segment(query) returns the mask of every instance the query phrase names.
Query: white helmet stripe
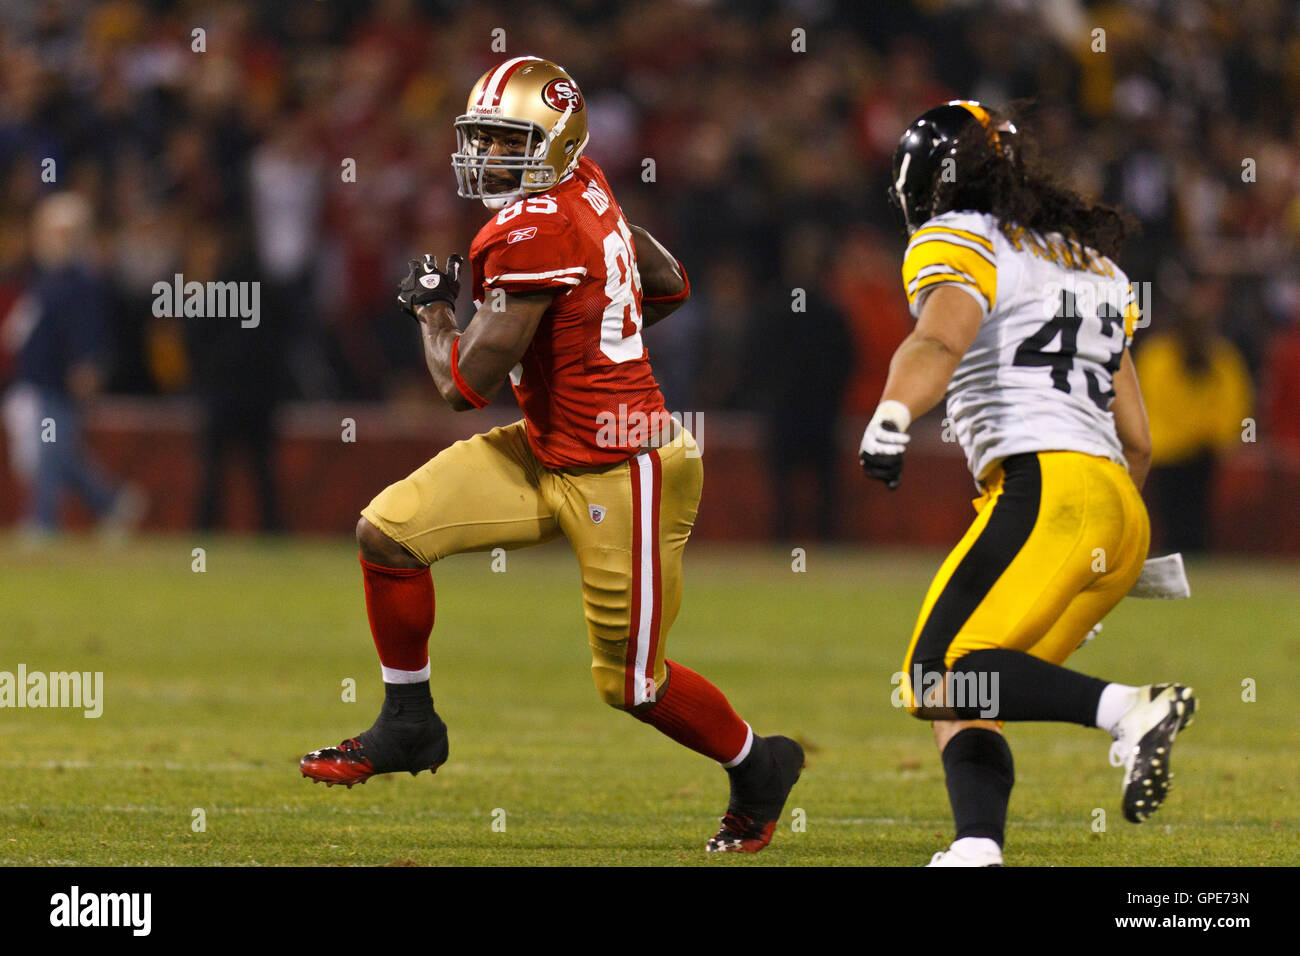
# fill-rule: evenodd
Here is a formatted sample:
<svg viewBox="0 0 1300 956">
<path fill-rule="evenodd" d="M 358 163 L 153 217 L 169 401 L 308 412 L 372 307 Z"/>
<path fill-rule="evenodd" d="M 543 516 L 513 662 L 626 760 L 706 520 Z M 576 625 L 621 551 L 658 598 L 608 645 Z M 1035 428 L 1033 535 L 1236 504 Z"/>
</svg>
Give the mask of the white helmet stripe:
<svg viewBox="0 0 1300 956">
<path fill-rule="evenodd" d="M 499 105 L 501 92 L 500 87 L 513 72 L 516 67 L 526 61 L 541 59 L 534 56 L 520 56 L 507 61 L 497 67 L 484 85 L 476 105 L 480 107 L 491 107 Z"/>
<path fill-rule="evenodd" d="M 895 185 L 896 190 L 901 194 L 903 190 L 907 175 L 907 172 L 910 165 L 911 152 L 904 153 L 900 167 L 898 176 Z"/>
<path fill-rule="evenodd" d="M 911 231 L 910 224 L 910 217 L 904 187 L 911 158 L 911 152 L 904 154 L 899 170 L 899 174 L 895 183 L 895 194 L 905 221 L 909 226 L 909 236 Z"/>
</svg>

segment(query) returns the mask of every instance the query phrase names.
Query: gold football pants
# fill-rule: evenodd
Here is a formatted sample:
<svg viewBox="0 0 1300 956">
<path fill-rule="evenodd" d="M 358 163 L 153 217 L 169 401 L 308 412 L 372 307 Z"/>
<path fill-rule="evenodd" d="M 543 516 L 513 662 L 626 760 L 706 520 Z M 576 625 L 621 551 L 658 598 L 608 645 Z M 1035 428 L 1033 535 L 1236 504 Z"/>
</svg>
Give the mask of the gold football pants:
<svg viewBox="0 0 1300 956">
<path fill-rule="evenodd" d="M 654 701 L 666 678 L 665 639 L 682 602 L 682 554 L 697 513 L 704 475 L 697 445 L 689 432 L 678 428 L 676 438 L 616 465 L 558 470 L 546 469 L 531 452 L 522 421 L 453 444 L 406 478 L 385 488 L 361 513 L 373 525 L 427 564 L 457 553 L 524 548 L 564 535 L 578 557 L 594 682 L 602 698 L 612 706 L 629 709 Z"/>
</svg>

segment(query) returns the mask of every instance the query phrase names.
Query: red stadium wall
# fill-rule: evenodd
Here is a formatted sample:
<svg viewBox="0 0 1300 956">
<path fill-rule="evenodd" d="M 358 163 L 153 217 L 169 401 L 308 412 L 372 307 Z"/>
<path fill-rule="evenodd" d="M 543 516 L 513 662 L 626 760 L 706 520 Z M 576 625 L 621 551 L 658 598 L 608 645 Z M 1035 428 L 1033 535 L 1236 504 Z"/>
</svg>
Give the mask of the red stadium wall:
<svg viewBox="0 0 1300 956">
<path fill-rule="evenodd" d="M 282 412 L 281 441 L 277 464 L 283 521 L 289 533 L 345 536 L 352 531 L 359 509 L 386 484 L 410 472 L 451 442 L 498 423 L 482 414 L 464 417 L 417 407 L 294 405 Z M 957 446 L 920 440 L 910 446 L 902 486 L 894 493 L 864 479 L 854 460 L 857 437 L 846 425 L 837 526 L 845 542 L 946 547 L 956 542 L 971 520 L 974 489 Z M 143 486 L 151 500 L 146 529 L 179 532 L 193 527 L 200 481 L 198 414 L 187 404 L 118 399 L 101 401 L 87 416 L 87 442 L 107 471 Z M 1215 490 L 1213 522 L 1215 546 L 1222 551 L 1300 555 L 1300 460 L 1286 460 L 1251 446 L 1222 467 Z M 760 423 L 750 416 L 707 412 L 702 436 L 707 478 L 694 538 L 701 540 L 766 541 L 775 500 L 767 474 Z M 225 527 L 252 531 L 257 523 L 252 481 L 241 461 L 228 467 Z M 11 525 L 19 516 L 22 493 L 4 458 L 0 460 L 0 524 Z M 782 493 L 783 507 L 797 507 L 802 518 L 794 527 L 812 529 L 811 480 Z M 88 515 L 70 502 L 66 513 L 72 527 L 86 527 Z M 343 418 L 355 419 L 355 442 L 343 442 Z"/>
</svg>

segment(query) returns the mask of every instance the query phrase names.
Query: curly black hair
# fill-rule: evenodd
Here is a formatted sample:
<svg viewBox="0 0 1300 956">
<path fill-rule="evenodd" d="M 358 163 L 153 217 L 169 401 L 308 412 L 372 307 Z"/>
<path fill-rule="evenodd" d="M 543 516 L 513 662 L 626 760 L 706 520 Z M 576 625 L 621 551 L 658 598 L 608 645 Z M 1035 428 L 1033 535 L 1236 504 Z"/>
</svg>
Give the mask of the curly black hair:
<svg viewBox="0 0 1300 956">
<path fill-rule="evenodd" d="M 1123 213 L 1107 205 L 1088 202 L 1043 170 L 1034 141 L 1023 131 L 1023 109 L 1014 110 L 1015 134 L 1000 133 L 997 145 L 980 123 L 971 124 L 958 140 L 953 155 L 956 175 L 948 180 L 938 174 L 932 187 L 933 213 L 970 210 L 995 215 L 1003 232 L 1012 238 L 1018 226 L 1044 237 L 1055 232 L 1085 248 L 1080 250 L 1085 266 L 1089 258 L 1087 248 L 1115 260 L 1132 223 Z M 990 113 L 994 130 L 1008 120 L 1008 113 Z"/>
</svg>

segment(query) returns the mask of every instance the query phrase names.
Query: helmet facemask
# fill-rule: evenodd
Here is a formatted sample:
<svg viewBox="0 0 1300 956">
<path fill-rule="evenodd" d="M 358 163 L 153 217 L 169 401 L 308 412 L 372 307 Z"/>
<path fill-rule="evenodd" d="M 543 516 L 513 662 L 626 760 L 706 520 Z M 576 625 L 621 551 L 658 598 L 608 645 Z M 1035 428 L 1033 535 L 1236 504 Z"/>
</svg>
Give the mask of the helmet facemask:
<svg viewBox="0 0 1300 956">
<path fill-rule="evenodd" d="M 546 160 L 552 144 L 562 134 L 570 113 L 566 111 L 548 133 L 538 124 L 528 120 L 505 118 L 481 118 L 471 114 L 460 115 L 455 122 L 458 150 L 452 156 L 452 165 L 457 179 L 458 195 L 464 198 L 480 198 L 489 209 L 500 209 L 531 193 L 543 191 L 558 183 L 561 174 Z M 525 140 L 521 151 L 505 155 L 490 155 L 491 146 L 483 147 L 479 131 L 489 128 L 500 137 L 510 133 L 523 133 Z M 506 174 L 513 180 L 514 188 L 500 191 L 488 191 L 487 176 L 501 173 Z"/>
<path fill-rule="evenodd" d="M 464 114 L 456 118 L 457 150 L 451 157 L 460 197 L 481 199 L 489 209 L 501 209 L 527 196 L 553 188 L 576 167 L 588 138 L 585 101 L 574 80 L 558 64 L 532 56 L 519 56 L 503 62 L 485 72 L 470 90 Z"/>
</svg>

